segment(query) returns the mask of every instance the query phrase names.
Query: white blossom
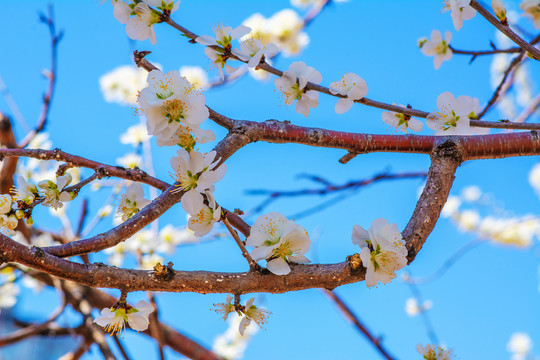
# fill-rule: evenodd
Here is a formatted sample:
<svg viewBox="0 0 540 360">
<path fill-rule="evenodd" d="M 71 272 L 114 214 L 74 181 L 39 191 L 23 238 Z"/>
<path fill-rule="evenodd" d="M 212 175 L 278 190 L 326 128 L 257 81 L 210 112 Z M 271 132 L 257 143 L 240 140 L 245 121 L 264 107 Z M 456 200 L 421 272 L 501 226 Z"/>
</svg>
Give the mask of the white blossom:
<svg viewBox="0 0 540 360">
<path fill-rule="evenodd" d="M 413 131 L 417 132 L 422 130 L 424 124 L 419 120 L 408 115 L 401 113 L 388 111 L 382 113 L 382 118 L 383 122 L 393 127 L 397 130 L 402 131 L 407 134 L 409 129 Z"/>
<path fill-rule="evenodd" d="M 444 0 L 445 7 L 444 5 L 443 11 L 451 11 L 451 15 L 454 27 L 458 32 L 463 25 L 463 20 L 469 20 L 473 18 L 476 14 L 476 10 L 471 7 L 470 4 L 471 0 Z"/>
<path fill-rule="evenodd" d="M 353 226 L 353 233 L 351 238 L 353 243 L 360 246 L 361 250 L 360 255 L 363 265 L 366 269 L 366 286 L 371 287 L 375 286 L 379 281 L 383 283 L 388 283 L 397 276 L 395 272 L 407 265 L 407 249 L 397 226 L 395 223 L 390 224 L 386 219 L 380 218 L 373 221 L 368 231 L 358 225 Z"/>
<path fill-rule="evenodd" d="M 154 309 L 148 302 L 141 300 L 133 307 L 126 304 L 117 303 L 110 308 L 105 308 L 101 310 L 101 315 L 95 318 L 94 322 L 103 327 L 105 331 L 110 332 L 112 337 L 113 334 L 119 335 L 125 327 L 126 323 L 134 330 L 139 331 L 143 331 L 148 328 L 149 318 L 148 320 L 149 315 Z"/>
<path fill-rule="evenodd" d="M 259 64 L 263 56 L 274 56 L 279 50 L 277 46 L 271 43 L 263 45 L 259 39 L 255 37 L 248 37 L 240 42 L 240 49 L 233 49 L 232 53 L 243 60 L 248 62 L 248 68 L 256 68 Z"/>
<path fill-rule="evenodd" d="M 130 144 L 137 147 L 149 138 L 149 136 L 143 124 L 138 124 L 128 128 L 125 133 L 120 136 L 120 142 L 123 144 Z M 145 83 L 146 85 L 146 80 Z M 136 98 L 135 101 L 136 103 Z"/>
<path fill-rule="evenodd" d="M 433 30 L 431 34 L 431 40 L 424 41 L 421 47 L 422 53 L 428 56 L 434 56 L 434 65 L 435 69 L 439 69 L 443 61 L 449 61 L 452 57 L 453 53 L 449 46 L 452 36 L 451 31 L 446 31 L 444 39 L 442 37 L 441 32 L 437 30 Z"/>
<path fill-rule="evenodd" d="M 186 228 L 175 228 L 170 223 L 160 230 L 159 235 L 159 243 L 157 247 L 157 251 L 169 253 L 173 253 L 177 245 L 182 244 L 186 244 L 198 242 L 199 238 L 193 234 L 193 232 Z"/>
<path fill-rule="evenodd" d="M 11 282 L 7 282 L 0 286 L 0 308 L 11 308 L 16 304 L 17 300 L 17 296 L 20 291 L 19 287 L 15 284 Z"/>
<path fill-rule="evenodd" d="M 144 198 L 144 191 L 140 183 L 135 183 L 126 187 L 126 193 L 121 195 L 121 199 L 117 211 L 117 215 L 121 217 L 122 221 L 125 221 L 130 218 L 137 213 L 143 208 L 151 202 Z"/>
<path fill-rule="evenodd" d="M 461 135 L 484 134 L 490 131 L 486 128 L 470 127 L 470 118 L 476 116 L 479 112 L 479 102 L 477 98 L 473 98 L 465 95 L 455 98 L 455 96 L 449 92 L 445 92 L 437 97 L 437 106 L 440 111 L 430 113 L 427 117 L 426 123 L 428 127 L 436 131 L 435 135 Z"/>
<path fill-rule="evenodd" d="M 468 186 L 462 190 L 461 195 L 464 200 L 468 202 L 477 202 L 482 196 L 482 190 L 477 186 L 471 185 L 473 186 Z"/>
<path fill-rule="evenodd" d="M 17 184 L 15 192 L 12 200 L 19 201 L 23 201 L 26 205 L 30 205 L 35 199 L 36 195 L 38 192 L 36 185 L 30 182 L 25 181 L 24 177 L 19 175 L 17 178 Z M 0 213 L 6 213 L 1 210 L 4 208 L 0 206 Z M 2 204 L 2 202 L 0 199 L 0 204 Z"/>
<path fill-rule="evenodd" d="M 339 94 L 347 97 L 339 99 L 335 107 L 335 113 L 342 114 L 348 111 L 352 107 L 354 100 L 358 100 L 366 96 L 368 92 L 368 88 L 364 79 L 353 73 L 345 73 L 340 81 L 332 82 L 329 87 L 331 93 L 335 95 Z"/>
<path fill-rule="evenodd" d="M 111 102 L 118 103 L 122 105 L 136 105 L 138 93 L 146 84 L 147 72 L 143 69 L 128 65 L 124 65 L 116 68 L 100 77 L 99 81 L 101 90 L 106 101 Z"/>
<path fill-rule="evenodd" d="M 251 30 L 250 28 L 244 25 L 240 25 L 234 29 L 229 26 L 225 26 L 218 24 L 214 27 L 215 37 L 204 35 L 196 38 L 195 41 L 203 45 L 210 46 L 214 45 L 218 45 L 226 49 L 231 49 L 231 41 L 239 38 L 249 33 Z"/>
<path fill-rule="evenodd" d="M 151 270 L 158 264 L 163 264 L 164 262 L 164 258 L 158 254 L 154 253 L 150 254 L 144 254 L 141 258 L 141 262 L 139 268 L 139 269 L 144 270 Z"/>
<path fill-rule="evenodd" d="M 540 196 L 540 163 L 538 163 L 534 165 L 529 174 L 529 182 L 530 184 L 539 196 Z"/>
<path fill-rule="evenodd" d="M 208 77 L 205 71 L 201 67 L 197 66 L 182 66 L 179 71 L 181 76 L 185 77 L 189 83 L 193 84 L 197 89 L 203 89 L 207 88 L 209 84 L 208 81 Z"/>
<path fill-rule="evenodd" d="M 308 81 L 317 84 L 322 80 L 322 75 L 312 67 L 306 66 L 306 64 L 302 62 L 294 62 L 289 66 L 289 70 L 283 72 L 282 76 L 274 81 L 276 88 L 284 94 L 286 104 L 290 105 L 297 99 L 296 107 L 295 108 L 297 112 L 303 114 L 306 118 L 309 114 L 310 108 L 315 108 L 318 104 L 318 100 L 319 92 L 312 90 L 304 91 Z"/>
<path fill-rule="evenodd" d="M 424 303 L 420 305 L 417 300 L 418 299 L 412 298 L 408 298 L 406 302 L 405 310 L 408 316 L 412 317 L 416 316 L 425 311 L 429 310 L 432 306 L 432 302 L 429 300 L 425 301 Z"/>
<path fill-rule="evenodd" d="M 208 110 L 205 105 L 204 95 L 199 91 L 176 71 L 171 71 L 165 74 L 157 70 L 153 70 L 148 75 L 148 80 L 149 86 L 142 90 L 139 97 L 139 102 L 147 118 L 147 129 L 149 134 L 156 136 L 159 147 L 170 142 L 170 139 L 174 137 L 177 131 L 182 125 L 195 128 L 207 118 L 209 114 Z"/>
<path fill-rule="evenodd" d="M 178 149 L 176 157 L 171 158 L 170 162 L 176 176 L 177 186 L 177 191 L 183 191 L 187 193 L 182 196 L 182 205 L 184 209 L 191 207 L 185 203 L 193 199 L 193 197 L 187 194 L 191 191 L 201 193 L 207 190 L 214 191 L 214 183 L 219 181 L 224 177 L 226 170 L 226 164 L 216 167 L 220 160 L 216 158 L 216 151 L 204 154 L 196 151 L 188 152 L 183 149 Z"/>
<path fill-rule="evenodd" d="M 245 244 L 256 248 L 250 253 L 255 261 L 266 259 L 268 270 L 277 275 L 287 275 L 290 271 L 289 262 L 304 264 L 311 262 L 303 255 L 309 250 L 310 244 L 310 239 L 305 229 L 276 212 L 272 212 L 268 214 L 260 216 L 252 226 L 250 235 Z"/>
<path fill-rule="evenodd" d="M 142 164 L 142 157 L 139 155 L 135 153 L 128 153 L 122 157 L 116 159 L 117 164 L 127 169 L 132 169 L 136 167 L 140 168 Z"/>
<path fill-rule="evenodd" d="M 45 196 L 45 200 L 42 204 L 49 207 L 56 209 L 63 207 L 63 202 L 67 202 L 73 200 L 76 195 L 74 192 L 68 192 L 63 190 L 72 182 L 72 175 L 67 171 L 66 174 L 62 176 L 57 177 L 57 181 L 55 185 L 54 181 L 46 180 L 39 182 L 38 185 L 42 190 Z"/>
<path fill-rule="evenodd" d="M 535 27 L 536 28 L 540 28 L 540 0 L 525 0 L 520 4 L 520 8 L 525 12 L 524 16 L 531 18 Z"/>
<path fill-rule="evenodd" d="M 282 50 L 285 56 L 297 55 L 309 42 L 309 38 L 307 34 L 301 31 L 304 25 L 302 19 L 293 9 L 285 9 L 276 13 L 267 19 L 262 15 L 257 13 L 244 20 L 243 24 L 253 29 L 248 36 L 253 37 L 257 37 L 261 42 L 263 46 L 272 43 Z"/>
<path fill-rule="evenodd" d="M 235 306 L 232 302 L 233 299 L 232 296 L 228 294 L 225 302 L 224 303 L 220 303 L 212 304 L 218 309 L 215 309 L 215 312 L 223 315 L 222 317 L 224 321 L 226 321 L 230 313 L 234 313 L 236 310 L 235 311 Z"/>
<path fill-rule="evenodd" d="M 522 216 L 524 217 L 502 218 L 486 217 L 481 222 L 478 227 L 479 232 L 481 237 L 488 238 L 497 244 L 509 245 L 526 248 L 531 246 L 535 237 L 538 238 L 540 233 L 540 222 L 536 217 L 530 216 Z"/>
<path fill-rule="evenodd" d="M 502 23 L 506 23 L 507 22 L 506 15 L 506 9 L 503 2 L 500 0 L 492 0 L 492 8 L 494 13 L 497 17 Z"/>
<path fill-rule="evenodd" d="M 253 320 L 258 326 L 262 328 L 262 324 L 265 324 L 268 317 L 272 313 L 266 310 L 256 307 L 253 303 L 255 298 L 250 298 L 246 303 L 243 310 L 244 316 L 241 321 L 239 325 L 239 331 L 242 336 L 244 335 L 246 329 Z"/>
<path fill-rule="evenodd" d="M 527 333 L 521 332 L 516 332 L 511 335 L 509 342 L 508 342 L 506 347 L 508 351 L 512 353 L 512 360 L 526 360 L 532 349 L 533 343 L 530 337 Z"/>
<path fill-rule="evenodd" d="M 208 234 L 212 229 L 214 223 L 220 220 L 221 216 L 221 207 L 217 205 L 211 192 L 207 190 L 203 193 L 206 195 L 207 205 L 203 201 L 203 196 L 198 191 L 190 191 L 185 194 L 182 199 L 182 205 L 184 206 L 184 210 L 190 215 L 188 222 L 188 228 L 194 232 L 194 235 L 199 237 Z"/>
<path fill-rule="evenodd" d="M 431 345 L 426 345 L 424 348 L 421 344 L 417 344 L 417 349 L 418 353 L 422 355 L 425 360 L 450 360 L 454 358 L 452 350 L 446 350 L 439 346 Z"/>
<path fill-rule="evenodd" d="M 445 218 L 448 217 L 452 216 L 457 212 L 460 205 L 461 205 L 461 201 L 459 197 L 453 196 L 452 195 L 448 197 L 446 202 L 441 212 L 441 216 Z"/>
<path fill-rule="evenodd" d="M 4 214 L 2 215 L 9 213 L 12 209 L 12 199 L 11 195 L 7 194 L 4 194 L 0 195 L 0 214 Z"/>
</svg>

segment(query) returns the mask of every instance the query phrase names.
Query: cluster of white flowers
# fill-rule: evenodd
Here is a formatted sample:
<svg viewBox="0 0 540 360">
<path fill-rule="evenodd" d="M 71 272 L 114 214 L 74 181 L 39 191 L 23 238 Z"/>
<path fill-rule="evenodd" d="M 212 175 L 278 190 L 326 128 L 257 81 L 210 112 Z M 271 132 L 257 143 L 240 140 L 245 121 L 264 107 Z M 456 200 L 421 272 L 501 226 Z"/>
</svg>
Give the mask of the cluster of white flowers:
<svg viewBox="0 0 540 360">
<path fill-rule="evenodd" d="M 255 322 L 258 326 L 262 328 L 262 324 L 265 324 L 267 319 L 271 312 L 253 305 L 254 297 L 248 300 L 245 305 L 236 305 L 232 303 L 233 299 L 231 295 L 227 295 L 227 300 L 223 303 L 213 304 L 218 309 L 214 310 L 219 314 L 223 314 L 223 320 L 227 320 L 229 314 L 235 312 L 242 317 L 238 327 L 239 332 L 241 336 L 244 336 L 246 328 L 251 324 L 251 321 Z"/>
<path fill-rule="evenodd" d="M 204 95 L 176 71 L 165 73 L 154 69 L 148 75 L 148 86 L 140 92 L 139 102 L 147 119 L 147 133 L 155 136 L 159 146 L 168 145 L 166 146 L 178 145 L 188 150 L 193 149 L 195 143 L 205 143 L 214 139 L 214 134 L 209 130 L 202 130 L 199 126 L 208 117 L 209 113 L 205 105 Z"/>
<path fill-rule="evenodd" d="M 286 104 L 290 105 L 296 100 L 296 104 L 295 108 L 297 112 L 303 114 L 306 118 L 309 114 L 309 110 L 318 106 L 318 100 L 319 92 L 312 90 L 304 90 L 308 82 L 316 84 L 320 83 L 322 79 L 322 75 L 312 67 L 308 66 L 303 62 L 294 62 L 289 66 L 289 70 L 283 72 L 283 75 L 274 81 L 276 88 L 284 94 Z"/>
<path fill-rule="evenodd" d="M 311 261 L 304 256 L 310 248 L 310 240 L 307 232 L 301 227 L 281 214 L 276 212 L 272 212 L 268 214 L 260 216 L 253 225 L 249 236 L 245 244 L 256 248 L 250 253 L 255 261 L 266 259 L 268 270 L 277 275 L 287 275 L 291 270 L 289 264 L 294 263 L 305 264 Z"/>
<path fill-rule="evenodd" d="M 51 208 L 56 209 L 63 207 L 63 202 L 68 202 L 72 200 L 76 197 L 76 193 L 72 191 L 72 192 L 65 191 L 65 189 L 72 181 L 72 176 L 69 172 L 64 175 L 56 177 L 56 183 L 50 180 L 41 181 L 36 185 L 42 189 L 45 199 L 42 204 Z"/>
<path fill-rule="evenodd" d="M 107 102 L 111 102 L 118 103 L 122 105 L 135 105 L 137 102 L 138 93 L 146 84 L 147 72 L 143 69 L 134 66 L 124 65 L 116 68 L 100 77 L 99 81 L 101 90 Z"/>
<path fill-rule="evenodd" d="M 407 265 L 407 251 L 405 243 L 399 230 L 395 223 L 390 224 L 386 219 L 380 218 L 373 221 L 370 227 L 367 231 L 359 225 L 353 226 L 353 233 L 351 237 L 353 243 L 361 247 L 360 257 L 363 265 L 366 269 L 366 284 L 369 288 L 375 286 L 379 281 L 383 283 L 390 283 L 396 276 L 395 272 L 401 269 Z"/>
<path fill-rule="evenodd" d="M 274 14 L 268 19 L 259 13 L 254 14 L 242 22 L 244 26 L 248 26 L 251 30 L 249 37 L 258 39 L 264 47 L 269 44 L 274 44 L 283 52 L 285 56 L 296 55 L 309 43 L 309 38 L 307 34 L 302 31 L 304 25 L 303 21 L 295 11 L 291 9 L 284 9 Z"/>
<path fill-rule="evenodd" d="M 512 334 L 509 341 L 507 345 L 507 350 L 512 353 L 511 360 L 522 360 L 533 359 L 530 355 L 533 345 L 533 343 L 530 337 L 527 333 L 517 332 Z"/>
<path fill-rule="evenodd" d="M 145 331 L 148 327 L 149 321 L 148 316 L 155 309 L 148 302 L 141 300 L 133 307 L 123 302 L 118 302 L 110 308 L 104 308 L 99 316 L 94 319 L 94 322 L 103 327 L 105 331 L 110 332 L 110 335 L 120 335 L 125 328 L 127 323 L 131 329 L 138 331 Z"/>
<path fill-rule="evenodd" d="M 156 35 L 154 29 L 154 25 L 160 22 L 160 18 L 161 12 L 150 7 L 154 7 L 165 13 L 171 14 L 177 10 L 180 2 L 176 2 L 167 0 L 150 0 L 136 1 L 128 0 L 127 2 L 123 0 L 112 0 L 113 10 L 114 17 L 122 24 L 126 24 L 126 32 L 129 38 L 135 40 L 144 40 L 149 39 L 152 45 L 156 45 Z"/>
<path fill-rule="evenodd" d="M 479 188 L 475 186 L 464 188 L 460 197 L 454 196 L 449 196 L 441 214 L 444 217 L 452 219 L 461 231 L 476 233 L 481 238 L 488 239 L 498 244 L 509 245 L 526 248 L 532 245 L 534 238 L 540 238 L 540 219 L 531 215 L 527 215 L 519 217 L 515 217 L 488 216 L 482 217 L 478 211 L 470 209 L 460 209 L 462 202 L 475 203 L 482 204 L 486 197 Z"/>
<path fill-rule="evenodd" d="M 182 207 L 190 216 L 188 223 L 188 227 L 195 232 L 196 236 L 201 236 L 205 235 L 211 231 L 213 223 L 219 220 L 221 216 L 221 209 L 216 203 L 213 197 L 214 183 L 218 182 L 224 177 L 226 170 L 226 165 L 223 164 L 218 167 L 219 159 L 216 159 L 216 152 L 212 151 L 209 153 L 203 154 L 197 151 L 188 152 L 183 149 L 178 149 L 176 157 L 171 158 L 170 162 L 176 176 L 177 186 L 177 190 L 185 192 L 181 200 Z"/>
<path fill-rule="evenodd" d="M 418 353 L 422 355 L 424 360 L 450 360 L 454 358 L 452 350 L 446 350 L 440 346 L 430 345 L 426 345 L 424 348 L 421 344 L 417 344 L 417 349 Z"/>
</svg>

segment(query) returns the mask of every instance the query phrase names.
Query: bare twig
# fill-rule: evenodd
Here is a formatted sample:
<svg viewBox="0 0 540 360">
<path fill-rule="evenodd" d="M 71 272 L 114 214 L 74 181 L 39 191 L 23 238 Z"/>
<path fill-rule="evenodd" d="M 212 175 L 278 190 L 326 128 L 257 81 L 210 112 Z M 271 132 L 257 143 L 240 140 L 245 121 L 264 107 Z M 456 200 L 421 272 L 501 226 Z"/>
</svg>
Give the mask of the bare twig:
<svg viewBox="0 0 540 360">
<path fill-rule="evenodd" d="M 237 233 L 232 227 L 225 215 L 222 220 L 223 223 L 226 227 L 234 239 L 248 263 L 251 270 L 259 270 L 261 269 L 259 265 L 255 262 L 245 247 L 244 243 L 243 242 L 239 237 Z"/>
<path fill-rule="evenodd" d="M 48 17 L 40 13 L 40 19 L 48 28 L 51 40 L 51 68 L 47 75 L 49 79 L 48 89 L 43 99 L 43 107 L 35 129 L 27 134 L 25 138 L 21 142 L 19 146 L 23 148 L 27 146 L 29 142 L 33 139 L 35 135 L 42 131 L 45 127 L 47 122 L 50 109 L 50 105 L 54 94 L 57 76 L 57 53 L 58 45 L 63 36 L 63 31 L 61 30 L 57 33 L 54 18 L 54 13 L 52 5 L 49 5 L 48 12 Z"/>
<path fill-rule="evenodd" d="M 472 7 L 476 10 L 487 20 L 504 34 L 511 40 L 527 52 L 530 53 L 533 58 L 540 61 L 540 50 L 536 48 L 530 43 L 529 43 L 523 39 L 518 35 L 507 25 L 503 24 L 476 0 L 471 0 L 470 5 Z"/>
<path fill-rule="evenodd" d="M 375 337 L 367 328 L 361 321 L 359 318 L 335 292 L 327 290 L 322 290 L 335 304 L 339 308 L 346 319 L 353 323 L 357 330 L 363 334 L 371 344 L 375 347 L 382 357 L 388 360 L 392 360 L 394 359 L 383 346 L 380 338 Z"/>
</svg>

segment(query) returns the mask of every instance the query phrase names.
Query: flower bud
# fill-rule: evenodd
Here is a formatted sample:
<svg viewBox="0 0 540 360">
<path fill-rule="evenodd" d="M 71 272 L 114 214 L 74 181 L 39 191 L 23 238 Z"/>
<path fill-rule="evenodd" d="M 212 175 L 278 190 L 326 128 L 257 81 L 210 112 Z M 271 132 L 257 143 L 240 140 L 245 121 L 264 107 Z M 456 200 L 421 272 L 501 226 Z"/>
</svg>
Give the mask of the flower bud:
<svg viewBox="0 0 540 360">
<path fill-rule="evenodd" d="M 494 13 L 501 22 L 502 23 L 506 25 L 507 23 L 506 13 L 506 9 L 502 1 L 500 0 L 492 0 L 492 6 Z"/>
</svg>

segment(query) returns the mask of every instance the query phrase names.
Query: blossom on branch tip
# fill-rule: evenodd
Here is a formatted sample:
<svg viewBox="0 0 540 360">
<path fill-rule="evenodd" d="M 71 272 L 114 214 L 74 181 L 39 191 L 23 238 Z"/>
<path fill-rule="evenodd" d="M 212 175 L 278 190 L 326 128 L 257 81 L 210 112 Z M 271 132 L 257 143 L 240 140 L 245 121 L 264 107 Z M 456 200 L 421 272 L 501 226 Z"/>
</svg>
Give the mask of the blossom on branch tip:
<svg viewBox="0 0 540 360">
<path fill-rule="evenodd" d="M 184 78 L 180 76 L 179 71 L 171 71 L 167 73 L 163 73 L 157 70 L 153 70 L 148 75 L 148 87 L 144 88 L 140 93 L 139 102 L 147 119 L 147 130 L 150 135 L 155 135 L 159 146 L 167 144 L 171 144 L 171 140 L 182 125 L 192 129 L 197 128 L 210 115 L 205 105 L 204 95 Z"/>
<path fill-rule="evenodd" d="M 420 48 L 423 54 L 429 56 L 434 56 L 434 65 L 435 69 L 439 69 L 443 61 L 451 60 L 453 53 L 449 46 L 452 36 L 451 31 L 446 31 L 444 39 L 443 40 L 441 32 L 437 30 L 433 30 L 431 34 L 431 40 L 422 41 Z"/>
<path fill-rule="evenodd" d="M 339 94 L 347 97 L 339 99 L 335 107 L 336 114 L 342 114 L 350 110 L 355 100 L 358 100 L 366 96 L 368 92 L 368 88 L 364 79 L 353 73 L 345 73 L 341 80 L 331 83 L 329 87 L 331 93 L 335 95 Z"/>
<path fill-rule="evenodd" d="M 358 225 L 353 226 L 353 233 L 351 238 L 353 243 L 360 246 L 361 250 L 360 255 L 363 265 L 366 269 L 366 284 L 369 288 L 375 286 L 379 281 L 383 283 L 390 283 L 396 276 L 395 272 L 399 270 L 407 265 L 407 249 L 397 226 L 395 223 L 390 224 L 385 218 L 380 218 L 373 221 L 368 231 Z"/>
<path fill-rule="evenodd" d="M 306 118 L 309 114 L 310 108 L 315 108 L 318 104 L 318 100 L 319 92 L 312 90 L 306 90 L 305 88 L 308 82 L 316 84 L 320 83 L 322 79 L 322 75 L 312 67 L 308 66 L 303 62 L 294 62 L 289 66 L 289 70 L 283 72 L 282 76 L 274 81 L 276 88 L 284 94 L 286 104 L 290 105 L 297 99 L 296 107 L 295 108 L 297 112 L 303 114 Z"/>
<path fill-rule="evenodd" d="M 272 212 L 268 214 L 260 216 L 252 226 L 250 235 L 247 239 L 246 246 L 251 246 L 256 248 L 250 253 L 255 261 L 266 259 L 268 270 L 277 275 L 287 275 L 290 271 L 289 262 L 303 264 L 312 262 L 303 255 L 309 250 L 310 244 L 310 240 L 306 231 L 301 227 L 281 214 L 276 212 Z"/>
<path fill-rule="evenodd" d="M 493 11 L 496 16 L 501 22 L 501 23 L 506 24 L 507 22 L 506 13 L 506 9 L 503 2 L 500 0 L 492 0 L 492 7 Z"/>
<path fill-rule="evenodd" d="M 424 124 L 419 120 L 408 115 L 401 113 L 393 112 L 389 111 L 382 113 L 382 120 L 387 124 L 395 128 L 404 132 L 404 133 L 408 133 L 408 129 L 417 132 L 422 130 Z"/>
<path fill-rule="evenodd" d="M 111 337 L 114 334 L 119 335 L 125 327 L 127 323 L 133 330 L 140 331 L 145 331 L 148 327 L 149 321 L 148 316 L 154 309 L 148 302 L 141 300 L 133 307 L 123 302 L 118 302 L 110 308 L 105 308 L 101 310 L 101 315 L 95 318 L 94 322 L 103 327 L 105 331 L 110 332 Z"/>
<path fill-rule="evenodd" d="M 471 0 L 444 0 L 445 5 L 442 11 L 451 11 L 451 15 L 454 27 L 458 32 L 463 25 L 463 20 L 469 20 L 473 18 L 476 14 L 476 10 L 471 7 L 470 4 Z"/>
<path fill-rule="evenodd" d="M 424 360 L 450 360 L 454 358 L 452 350 L 446 350 L 439 346 L 431 345 L 426 345 L 424 348 L 421 344 L 417 344 L 417 349 L 418 353 L 422 355 Z"/>
<path fill-rule="evenodd" d="M 531 18 L 535 27 L 536 28 L 540 28 L 540 0 L 525 0 L 520 4 L 520 8 L 525 12 L 524 16 Z"/>
<path fill-rule="evenodd" d="M 120 203 L 117 210 L 117 214 L 121 217 L 122 221 L 125 221 L 130 218 L 137 213 L 143 208 L 151 202 L 144 198 L 144 192 L 141 184 L 135 183 L 126 188 L 126 193 L 121 195 Z"/>
<path fill-rule="evenodd" d="M 63 202 L 67 202 L 73 200 L 76 196 L 76 192 L 68 192 L 63 190 L 72 182 L 72 176 L 70 173 L 66 173 L 65 175 L 57 177 L 57 181 L 56 185 L 53 181 L 47 180 L 42 181 L 38 183 L 38 187 L 42 189 L 46 200 L 41 203 L 45 206 L 51 207 L 55 210 L 63 206 Z"/>
<path fill-rule="evenodd" d="M 259 64 L 263 56 L 274 56 L 279 50 L 277 46 L 271 43 L 266 45 L 262 45 L 261 41 L 255 37 L 251 37 L 245 39 L 240 42 L 240 49 L 233 49 L 232 53 L 239 58 L 245 61 L 248 61 L 248 68 L 256 68 Z"/>
</svg>

